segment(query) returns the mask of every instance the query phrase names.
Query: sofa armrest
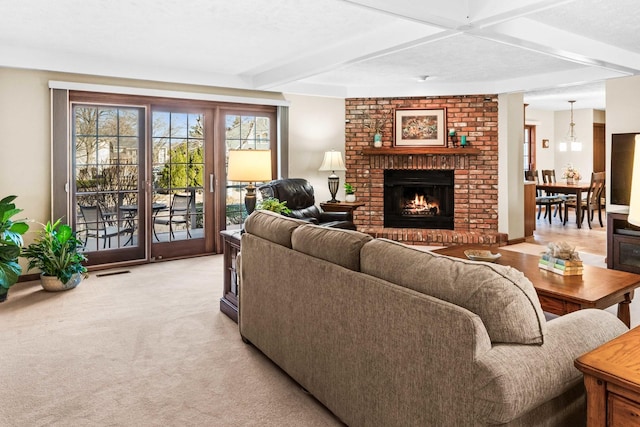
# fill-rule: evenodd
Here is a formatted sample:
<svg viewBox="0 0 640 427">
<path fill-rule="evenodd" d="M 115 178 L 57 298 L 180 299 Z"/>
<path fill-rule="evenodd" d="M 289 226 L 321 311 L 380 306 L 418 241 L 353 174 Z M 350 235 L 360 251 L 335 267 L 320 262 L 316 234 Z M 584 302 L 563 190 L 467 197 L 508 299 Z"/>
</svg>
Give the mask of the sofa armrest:
<svg viewBox="0 0 640 427">
<path fill-rule="evenodd" d="M 476 401 L 474 410 L 478 419 L 491 424 L 506 423 L 524 414 L 540 405 L 560 395 L 581 382 L 584 376 L 574 367 L 574 359 L 629 330 L 620 320 L 610 313 L 603 310 L 587 309 L 565 315 L 548 322 L 548 330 L 542 345 L 527 345 L 497 344 L 477 361 L 478 372 L 474 386 Z"/>
<path fill-rule="evenodd" d="M 347 212 L 321 212 L 318 218 L 320 222 L 321 223 L 335 221 L 348 221 L 349 219 L 349 213 Z"/>
</svg>

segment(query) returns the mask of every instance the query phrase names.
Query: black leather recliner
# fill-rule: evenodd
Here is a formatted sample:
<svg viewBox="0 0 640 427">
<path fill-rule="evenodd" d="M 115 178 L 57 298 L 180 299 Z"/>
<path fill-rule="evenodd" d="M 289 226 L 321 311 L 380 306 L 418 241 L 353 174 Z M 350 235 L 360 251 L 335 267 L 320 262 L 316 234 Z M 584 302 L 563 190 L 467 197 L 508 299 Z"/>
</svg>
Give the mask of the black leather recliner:
<svg viewBox="0 0 640 427">
<path fill-rule="evenodd" d="M 284 179 L 274 180 L 259 187 L 259 190 L 263 198 L 273 197 L 281 201 L 287 201 L 286 205 L 291 211 L 287 216 L 308 221 L 318 225 L 330 227 L 355 230 L 356 226 L 352 221 L 348 220 L 348 212 L 325 212 L 315 205 L 314 190 L 307 180 L 299 178 Z"/>
</svg>

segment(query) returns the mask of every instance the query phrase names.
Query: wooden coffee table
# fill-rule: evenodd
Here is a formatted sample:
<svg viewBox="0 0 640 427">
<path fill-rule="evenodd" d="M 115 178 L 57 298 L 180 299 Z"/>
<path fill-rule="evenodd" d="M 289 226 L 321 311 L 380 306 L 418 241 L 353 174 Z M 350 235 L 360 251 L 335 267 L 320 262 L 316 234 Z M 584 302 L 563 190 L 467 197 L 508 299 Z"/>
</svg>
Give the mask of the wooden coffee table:
<svg viewBox="0 0 640 427">
<path fill-rule="evenodd" d="M 435 250 L 436 253 L 466 259 L 464 251 L 470 249 L 482 249 L 502 254 L 495 264 L 511 266 L 521 271 L 532 283 L 538 295 L 543 310 L 558 315 L 562 315 L 585 308 L 593 308 L 604 309 L 618 303 L 617 316 L 630 328 L 630 314 L 629 305 L 634 295 L 634 289 L 640 286 L 640 275 L 626 272 L 585 265 L 583 274 L 578 276 L 564 276 L 547 271 L 538 267 L 539 256 L 506 250 L 494 247 L 485 247 L 474 245 L 461 245 Z"/>
</svg>

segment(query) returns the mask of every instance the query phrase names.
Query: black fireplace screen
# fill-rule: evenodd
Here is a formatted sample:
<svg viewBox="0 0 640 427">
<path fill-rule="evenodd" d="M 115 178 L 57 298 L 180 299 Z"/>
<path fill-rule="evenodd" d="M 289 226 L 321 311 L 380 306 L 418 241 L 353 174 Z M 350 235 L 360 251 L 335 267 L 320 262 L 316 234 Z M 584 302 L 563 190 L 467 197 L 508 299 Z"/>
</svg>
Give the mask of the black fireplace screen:
<svg viewBox="0 0 640 427">
<path fill-rule="evenodd" d="M 384 179 L 384 226 L 392 228 L 454 229 L 454 170 L 385 170 Z"/>
</svg>

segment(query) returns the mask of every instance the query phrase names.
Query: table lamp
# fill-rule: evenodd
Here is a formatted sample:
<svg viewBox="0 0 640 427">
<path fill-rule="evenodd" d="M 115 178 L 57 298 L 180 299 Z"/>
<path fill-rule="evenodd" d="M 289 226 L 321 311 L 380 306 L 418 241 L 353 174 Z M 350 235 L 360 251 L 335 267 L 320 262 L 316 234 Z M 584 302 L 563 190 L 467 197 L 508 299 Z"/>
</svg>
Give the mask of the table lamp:
<svg viewBox="0 0 640 427">
<path fill-rule="evenodd" d="M 245 199 L 244 201 L 248 216 L 254 211 L 256 204 L 256 188 L 254 183 L 267 181 L 272 179 L 272 162 L 270 150 L 259 150 L 247 149 L 245 150 L 229 150 L 228 157 L 228 165 L 227 178 L 229 181 L 242 182 L 247 182 Z"/>
<path fill-rule="evenodd" d="M 627 221 L 631 224 L 638 226 L 640 226 L 640 135 L 635 137 L 635 142 L 633 166 L 631 184 L 631 191 L 629 212 Z"/>
<path fill-rule="evenodd" d="M 333 150 L 325 152 L 323 161 L 318 171 L 332 171 L 328 178 L 328 185 L 331 196 L 331 200 L 327 201 L 330 203 L 338 203 L 339 201 L 335 198 L 339 185 L 339 177 L 335 173 L 335 171 L 344 171 L 346 170 L 341 153 Z"/>
</svg>

